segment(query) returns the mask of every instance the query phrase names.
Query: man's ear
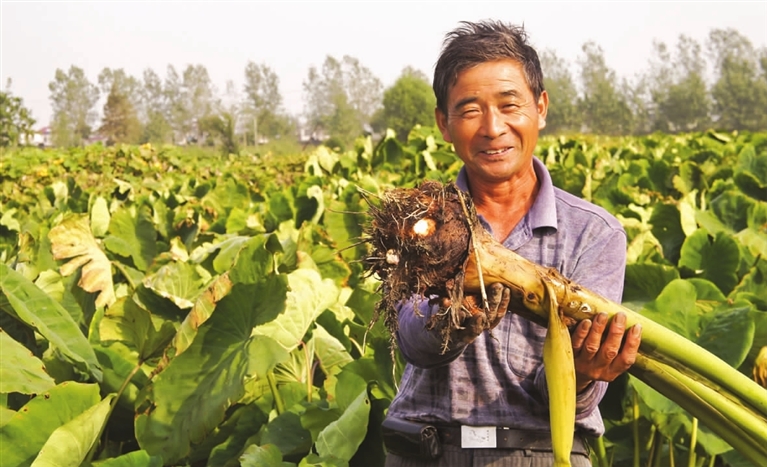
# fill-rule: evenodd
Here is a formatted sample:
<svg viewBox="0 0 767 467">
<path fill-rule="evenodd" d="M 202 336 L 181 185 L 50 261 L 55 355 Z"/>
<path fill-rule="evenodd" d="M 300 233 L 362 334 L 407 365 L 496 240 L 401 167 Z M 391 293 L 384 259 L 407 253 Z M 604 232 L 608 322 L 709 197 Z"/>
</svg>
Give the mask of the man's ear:
<svg viewBox="0 0 767 467">
<path fill-rule="evenodd" d="M 448 117 L 443 113 L 439 107 L 435 107 L 435 119 L 439 129 L 441 132 L 444 140 L 449 143 L 452 143 L 452 139 L 450 136 L 448 129 Z"/>
<path fill-rule="evenodd" d="M 543 130 L 546 125 L 546 118 L 548 109 L 549 101 L 547 92 L 544 90 L 541 94 L 538 100 L 537 106 L 538 116 L 538 129 Z"/>
</svg>

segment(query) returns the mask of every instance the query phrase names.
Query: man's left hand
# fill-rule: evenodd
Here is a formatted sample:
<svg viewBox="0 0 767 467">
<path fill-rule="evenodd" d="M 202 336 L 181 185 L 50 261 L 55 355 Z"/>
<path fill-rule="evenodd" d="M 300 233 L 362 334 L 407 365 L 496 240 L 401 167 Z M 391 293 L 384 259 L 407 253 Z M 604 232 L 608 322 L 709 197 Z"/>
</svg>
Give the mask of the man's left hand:
<svg viewBox="0 0 767 467">
<path fill-rule="evenodd" d="M 626 317 L 624 313 L 618 313 L 611 321 L 608 329 L 608 318 L 605 313 L 601 313 L 592 320 L 584 320 L 579 323 L 572 336 L 572 342 L 576 374 L 576 386 L 579 393 L 587 387 L 593 380 L 606 381 L 612 381 L 631 367 L 635 360 L 641 339 L 641 326 L 637 323 L 626 333 Z"/>
</svg>

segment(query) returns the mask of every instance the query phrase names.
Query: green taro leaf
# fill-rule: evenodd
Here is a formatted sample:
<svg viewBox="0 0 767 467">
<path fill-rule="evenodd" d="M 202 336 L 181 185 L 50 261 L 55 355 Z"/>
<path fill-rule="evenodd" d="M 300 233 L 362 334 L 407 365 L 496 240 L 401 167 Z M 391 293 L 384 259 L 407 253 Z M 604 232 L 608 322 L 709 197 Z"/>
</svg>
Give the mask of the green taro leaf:
<svg viewBox="0 0 767 467">
<path fill-rule="evenodd" d="M 171 322 L 154 316 L 148 311 L 139 306 L 136 302 L 129 298 L 122 298 L 105 312 L 99 324 L 101 342 L 120 341 L 137 350 L 141 363 L 152 357 L 159 357 L 164 349 L 176 333 L 176 329 Z"/>
<path fill-rule="evenodd" d="M 767 152 L 763 151 L 757 155 L 754 145 L 748 144 L 743 147 L 738 157 L 738 166 L 733 178 L 735 183 L 744 193 L 753 198 L 763 201 L 767 201 Z"/>
<path fill-rule="evenodd" d="M 732 366 L 738 368 L 746 358 L 754 341 L 756 326 L 753 313 L 755 307 L 748 302 L 743 301 L 732 305 L 725 305 L 710 314 L 714 316 L 707 316 L 707 321 L 696 343 L 714 354 Z"/>
<path fill-rule="evenodd" d="M 235 285 L 230 293 L 219 302 L 210 318 L 201 326 L 192 344 L 184 353 L 173 359 L 167 367 L 155 377 L 148 391 L 147 401 L 153 408 L 147 412 L 140 411 L 135 421 L 136 436 L 142 448 L 152 455 L 161 455 L 166 463 L 173 463 L 189 455 L 191 443 L 200 443 L 224 418 L 226 410 L 244 395 L 243 381 L 248 376 L 261 378 L 278 363 L 287 359 L 287 353 L 272 337 L 252 335 L 253 328 L 278 316 L 286 308 L 287 292 L 287 277 L 280 275 L 270 275 L 258 283 L 250 285 Z"/>
<path fill-rule="evenodd" d="M 335 457 L 348 462 L 354 455 L 367 434 L 371 403 L 366 388 L 343 413 L 339 419 L 329 424 L 320 434 L 315 445 L 319 456 Z"/>
<path fill-rule="evenodd" d="M 95 237 L 102 238 L 107 234 L 111 217 L 107 203 L 104 197 L 98 196 L 94 202 L 91 211 L 90 223 L 91 231 Z"/>
<path fill-rule="evenodd" d="M 29 466 L 38 454 L 47 440 L 56 429 L 72 420 L 100 401 L 98 384 L 84 384 L 69 381 L 56 386 L 32 399 L 7 422 L 4 426 L 0 427 L 0 447 L 3 447 L 1 460 L 3 467 L 14 467 Z M 5 449 L 10 445 L 13 449 Z"/>
<path fill-rule="evenodd" d="M 54 431 L 43 446 L 31 467 L 78 467 L 82 464 L 92 447 L 98 440 L 110 412 L 110 404 L 116 395 L 110 394 L 102 400 L 59 428 Z"/>
<path fill-rule="evenodd" d="M 241 467 L 295 467 L 295 463 L 283 462 L 283 458 L 282 453 L 276 445 L 270 444 L 262 446 L 252 445 L 247 448 L 239 458 Z"/>
<path fill-rule="evenodd" d="M 678 263 L 681 247 L 685 239 L 685 235 L 681 223 L 681 216 L 679 210 L 675 205 L 667 204 L 659 204 L 654 207 L 650 220 L 653 235 L 658 239 L 662 246 L 664 258 L 673 264 Z"/>
<path fill-rule="evenodd" d="M 229 275 L 225 273 L 214 280 L 203 292 L 197 299 L 193 307 L 179 327 L 173 340 L 173 344 L 177 355 L 178 355 L 187 349 L 197 334 L 198 329 L 212 314 L 218 302 L 230 293 L 233 284 L 229 278 Z"/>
<path fill-rule="evenodd" d="M 143 285 L 161 296 L 170 300 L 181 309 L 185 309 L 192 308 L 196 299 L 198 298 L 205 284 L 205 278 L 201 276 L 195 266 L 189 263 L 176 261 L 167 264 L 161 267 L 155 272 L 146 276 L 143 280 Z"/>
<path fill-rule="evenodd" d="M 310 269 L 298 269 L 288 274 L 289 290 L 286 300 L 284 313 L 277 319 L 256 328 L 253 333 L 270 337 L 279 343 L 286 351 L 290 352 L 298 346 L 309 328 L 320 314 L 337 300 L 339 291 L 331 279 L 323 279 L 317 271 Z"/>
<path fill-rule="evenodd" d="M 94 462 L 92 464 L 93 467 L 163 467 L 162 457 L 158 456 L 151 456 L 144 450 L 135 451 L 116 457 Z"/>
<path fill-rule="evenodd" d="M 230 275 L 233 283 L 252 284 L 261 280 L 269 274 L 274 272 L 274 253 L 268 248 L 269 240 L 277 237 L 271 234 L 266 235 L 258 235 L 250 239 L 243 245 L 238 247 L 236 255 L 232 255 L 232 260 L 227 260 L 228 267 L 232 268 Z M 220 254 L 224 254 L 223 250 Z"/>
<path fill-rule="evenodd" d="M 4 263 L 0 265 L 0 289 L 12 308 L 7 311 L 34 329 L 54 346 L 65 356 L 97 379 L 101 380 L 101 372 L 94 352 L 88 341 L 66 310 L 57 302 L 47 295 L 30 281 Z"/>
<path fill-rule="evenodd" d="M 261 444 L 273 444 L 286 456 L 291 456 L 304 455 L 309 452 L 312 446 L 312 440 L 311 433 L 301 425 L 301 417 L 292 410 L 300 410 L 304 407 L 296 404 L 292 409 L 281 414 L 270 421 L 263 431 L 261 438 Z"/>
<path fill-rule="evenodd" d="M 151 209 L 148 205 L 143 205 L 137 209 L 121 208 L 113 214 L 109 228 L 109 234 L 104 241 L 105 246 L 111 251 L 123 257 L 132 258 L 136 268 L 142 271 L 146 271 L 157 253 L 156 248 L 157 234 L 153 221 Z"/>
<path fill-rule="evenodd" d="M 678 279 L 670 282 L 656 299 L 646 304 L 641 313 L 656 322 L 695 342 L 700 320 L 700 311 L 696 305 L 697 293 L 695 286 L 692 282 L 682 279 Z"/>
<path fill-rule="evenodd" d="M 699 276 L 709 280 L 717 285 L 723 293 L 728 294 L 737 284 L 738 280 L 737 271 L 740 260 L 740 251 L 737 243 L 731 236 L 721 231 L 712 239 L 704 229 L 699 229 L 686 239 L 682 247 L 679 263 L 679 267 L 686 267 L 699 274 Z"/>
<path fill-rule="evenodd" d="M 82 266 L 81 276 L 78 285 L 87 292 L 99 292 L 96 302 L 96 307 L 110 306 L 116 300 L 113 283 L 111 263 L 97 242 L 90 230 L 87 218 L 83 217 L 70 217 L 52 229 L 49 233 L 54 260 L 71 259 L 69 262 L 63 265 L 60 270 L 62 276 L 69 276 Z"/>
<path fill-rule="evenodd" d="M 623 305 L 636 304 L 640 308 L 647 302 L 657 297 L 666 285 L 675 279 L 679 279 L 679 274 L 677 269 L 671 266 L 651 263 L 636 263 L 626 265 L 624 284 L 623 301 Z"/>
<path fill-rule="evenodd" d="M 207 460 L 207 465 L 212 467 L 226 465 L 238 457 L 250 440 L 268 420 L 268 416 L 255 404 L 240 405 L 227 419 L 224 423 L 217 428 L 216 433 L 209 437 L 200 445 L 196 447 L 194 453 L 189 457 L 192 464 L 196 460 Z"/>
<path fill-rule="evenodd" d="M 24 394 L 38 394 L 55 386 L 55 382 L 45 371 L 43 362 L 32 354 L 32 352 L 0 329 L 0 368 L 0 393 L 6 393 L 18 392 Z"/>
<path fill-rule="evenodd" d="M 742 193 L 732 190 L 721 193 L 710 202 L 709 210 L 705 211 L 697 211 L 696 216 L 697 222 L 708 231 L 713 234 L 723 231 L 734 234 L 748 227 L 748 214 L 755 201 Z"/>
</svg>

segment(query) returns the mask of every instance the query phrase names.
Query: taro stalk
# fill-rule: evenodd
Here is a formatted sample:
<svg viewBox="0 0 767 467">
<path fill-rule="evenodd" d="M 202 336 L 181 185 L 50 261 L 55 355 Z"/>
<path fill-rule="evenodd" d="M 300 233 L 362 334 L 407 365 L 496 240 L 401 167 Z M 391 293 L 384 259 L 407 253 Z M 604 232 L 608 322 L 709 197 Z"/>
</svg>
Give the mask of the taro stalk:
<svg viewBox="0 0 767 467">
<path fill-rule="evenodd" d="M 367 260 L 370 270 L 382 278 L 384 295 L 378 305 L 376 317 L 381 316 L 393 334 L 397 327 L 396 303 L 413 295 L 448 297 L 452 305 L 447 313 L 432 314 L 432 321 L 448 320 L 440 326 L 445 346 L 449 345 L 449 333 L 460 325 L 457 318 L 465 294 L 481 294 L 485 303 L 484 285 L 500 281 L 512 289 L 512 311 L 545 326 L 549 316 L 548 304 L 555 303 L 566 324 L 571 326 L 584 319 L 592 319 L 600 312 L 606 312 L 610 318 L 621 312 L 626 314 L 628 328 L 640 322 L 643 329 L 638 361 L 629 372 L 687 410 L 757 465 L 767 465 L 767 391 L 746 376 L 703 348 L 670 330 L 565 278 L 556 270 L 536 265 L 503 246 L 479 225 L 471 200 L 452 184 L 444 186 L 437 182 L 425 182 L 417 189 L 395 189 L 384 193 L 377 204 L 367 195 L 372 221 L 367 232 L 372 250 Z"/>
</svg>

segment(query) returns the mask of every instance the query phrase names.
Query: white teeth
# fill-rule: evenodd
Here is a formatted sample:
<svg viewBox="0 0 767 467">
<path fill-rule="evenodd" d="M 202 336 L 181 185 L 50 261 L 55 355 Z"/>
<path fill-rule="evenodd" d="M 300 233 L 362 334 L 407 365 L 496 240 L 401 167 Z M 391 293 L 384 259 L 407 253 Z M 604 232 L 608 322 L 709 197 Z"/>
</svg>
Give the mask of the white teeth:
<svg viewBox="0 0 767 467">
<path fill-rule="evenodd" d="M 494 150 L 488 150 L 484 151 L 486 154 L 491 155 L 497 154 L 505 151 L 506 149 L 505 147 L 504 149 Z"/>
</svg>

